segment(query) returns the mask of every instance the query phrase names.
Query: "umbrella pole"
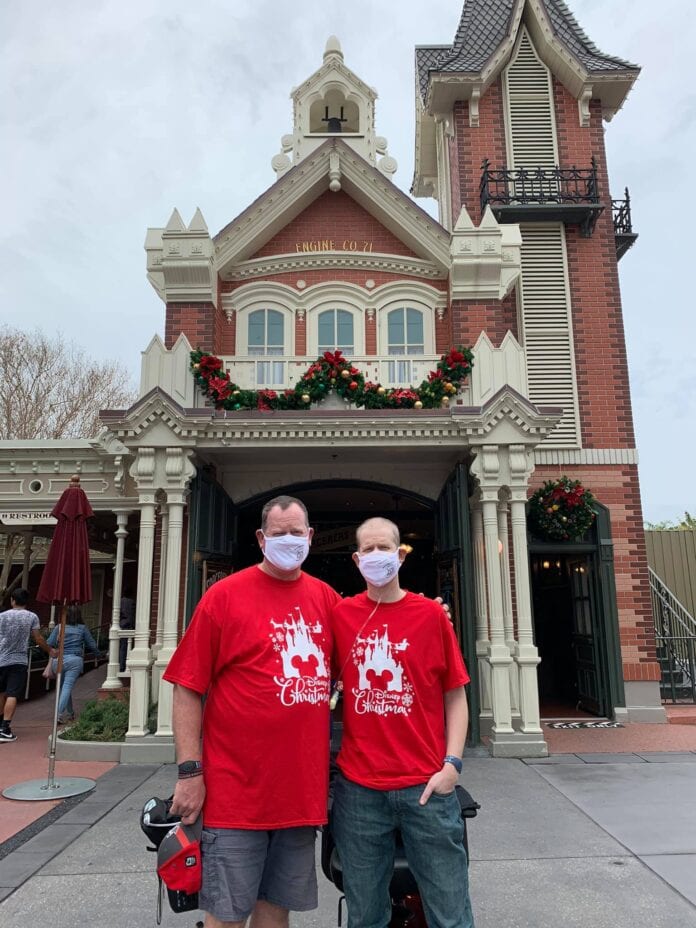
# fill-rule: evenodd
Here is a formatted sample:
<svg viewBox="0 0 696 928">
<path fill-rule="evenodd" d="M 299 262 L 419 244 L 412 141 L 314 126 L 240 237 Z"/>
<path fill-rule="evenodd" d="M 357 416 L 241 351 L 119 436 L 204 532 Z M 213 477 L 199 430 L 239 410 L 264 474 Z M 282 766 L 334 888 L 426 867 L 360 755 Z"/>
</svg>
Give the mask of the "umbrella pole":
<svg viewBox="0 0 696 928">
<path fill-rule="evenodd" d="M 61 610 L 59 638 L 59 651 L 57 661 L 55 697 L 52 732 L 50 741 L 47 789 L 55 789 L 55 769 L 57 736 L 58 714 L 58 708 L 61 688 L 62 684 L 63 666 L 64 644 L 66 621 L 67 605 L 64 600 Z"/>
</svg>

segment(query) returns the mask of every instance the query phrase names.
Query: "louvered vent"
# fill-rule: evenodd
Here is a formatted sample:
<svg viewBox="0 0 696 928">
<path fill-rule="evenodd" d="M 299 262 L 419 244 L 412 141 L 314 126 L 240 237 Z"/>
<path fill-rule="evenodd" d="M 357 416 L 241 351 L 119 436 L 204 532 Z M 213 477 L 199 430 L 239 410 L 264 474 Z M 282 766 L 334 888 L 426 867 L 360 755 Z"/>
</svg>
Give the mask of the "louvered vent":
<svg viewBox="0 0 696 928">
<path fill-rule="evenodd" d="M 544 443 L 550 446 L 579 446 L 580 442 L 570 303 L 566 268 L 564 230 L 560 224 L 529 224 L 520 226 L 522 232 L 521 325 L 527 362 L 529 397 L 534 404 L 558 406 L 564 409 L 563 418 Z"/>
<path fill-rule="evenodd" d="M 505 74 L 506 98 L 508 165 L 512 168 L 523 168 L 553 167 L 558 164 L 554 115 L 553 115 L 551 78 L 549 70 L 537 56 L 527 31 L 523 27 L 515 55 Z"/>
</svg>

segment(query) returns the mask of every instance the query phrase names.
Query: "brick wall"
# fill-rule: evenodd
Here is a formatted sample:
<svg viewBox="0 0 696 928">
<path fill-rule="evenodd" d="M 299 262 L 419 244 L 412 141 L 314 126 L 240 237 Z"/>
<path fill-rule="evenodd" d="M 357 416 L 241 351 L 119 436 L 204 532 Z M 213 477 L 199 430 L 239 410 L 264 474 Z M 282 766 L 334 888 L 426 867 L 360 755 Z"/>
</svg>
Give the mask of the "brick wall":
<svg viewBox="0 0 696 928">
<path fill-rule="evenodd" d="M 479 103 L 479 128 L 469 127 L 469 102 L 456 103 L 454 109 L 454 138 L 450 144 L 453 214 L 455 223 L 462 205 L 466 206 L 468 213 L 477 226 L 481 217 L 479 188 L 483 161 L 488 158 L 493 168 L 503 168 L 506 164 L 505 136 L 502 86 L 500 79 L 488 88 Z"/>
<path fill-rule="evenodd" d="M 499 346 L 509 329 L 517 338 L 518 334 L 516 299 L 516 292 L 512 291 L 504 300 L 490 303 L 479 303 L 471 301 L 453 301 L 451 308 L 452 325 L 450 338 L 453 344 L 462 344 L 466 346 L 473 346 L 481 333 L 485 331 L 495 347 Z"/>
<path fill-rule="evenodd" d="M 220 325 L 217 317 L 220 313 L 211 302 L 194 303 L 167 303 L 165 321 L 165 345 L 168 349 L 172 348 L 180 334 L 184 333 L 193 347 L 200 347 L 203 351 L 214 352 L 216 348 Z"/>
<path fill-rule="evenodd" d="M 345 251 L 352 250 L 365 251 L 364 243 L 372 243 L 372 252 L 415 256 L 409 248 L 343 191 L 335 193 L 328 191 L 318 198 L 280 232 L 262 247 L 254 257 L 301 252 L 303 242 L 329 241 L 334 243 L 334 250 Z M 349 243 L 356 243 L 352 249 Z"/>
<path fill-rule="evenodd" d="M 592 238 L 582 238 L 578 227 L 566 227 L 566 236 L 578 389 L 583 445 L 587 447 L 633 447 L 635 443 L 618 271 L 600 103 L 596 100 L 591 103 L 591 126 L 580 128 L 577 101 L 555 78 L 553 83 L 560 163 L 564 166 L 590 167 L 593 155 L 597 161 L 599 192 L 605 208 L 598 220 Z"/>
<path fill-rule="evenodd" d="M 660 679 L 660 670 L 655 658 L 655 642 L 648 579 L 648 572 L 637 466 L 575 466 L 571 468 L 538 467 L 531 478 L 531 493 L 546 481 L 556 479 L 563 473 L 581 481 L 610 512 L 612 535 L 614 547 L 614 563 L 620 637 L 624 679 L 630 681 L 654 681 Z"/>
</svg>

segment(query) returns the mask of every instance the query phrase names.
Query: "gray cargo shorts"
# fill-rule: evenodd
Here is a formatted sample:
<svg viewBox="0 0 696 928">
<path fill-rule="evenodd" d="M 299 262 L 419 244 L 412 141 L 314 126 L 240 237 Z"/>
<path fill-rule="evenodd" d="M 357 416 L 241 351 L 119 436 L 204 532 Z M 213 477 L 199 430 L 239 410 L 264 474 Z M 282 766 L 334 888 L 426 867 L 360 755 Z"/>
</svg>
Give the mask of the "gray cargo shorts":
<svg viewBox="0 0 696 928">
<path fill-rule="evenodd" d="M 243 921 L 249 917 L 257 900 L 262 900 L 292 911 L 308 911 L 318 907 L 314 846 L 317 828 L 310 826 L 265 831 L 212 828 L 203 830 L 201 838 L 202 864 L 202 887 L 199 897 L 199 907 L 222 921 Z"/>
</svg>

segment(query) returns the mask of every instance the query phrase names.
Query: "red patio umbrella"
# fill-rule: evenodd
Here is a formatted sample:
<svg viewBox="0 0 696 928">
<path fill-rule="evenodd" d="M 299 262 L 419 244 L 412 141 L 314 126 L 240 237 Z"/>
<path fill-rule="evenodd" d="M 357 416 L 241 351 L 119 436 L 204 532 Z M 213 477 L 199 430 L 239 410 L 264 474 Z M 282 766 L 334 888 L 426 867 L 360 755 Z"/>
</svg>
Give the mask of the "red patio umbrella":
<svg viewBox="0 0 696 928">
<path fill-rule="evenodd" d="M 66 797 L 80 794 L 94 788 L 94 780 L 72 777 L 54 778 L 57 733 L 58 703 L 62 679 L 64 642 L 67 606 L 89 602 L 92 596 L 89 548 L 86 520 L 95 514 L 80 484 L 79 476 L 73 475 L 68 486 L 50 513 L 57 520 L 37 596 L 38 601 L 61 604 L 59 647 L 57 665 L 54 715 L 49 757 L 48 781 L 44 786 L 41 781 L 30 781 L 10 787 L 2 793 L 9 798 L 47 800 L 46 791 L 55 791 Z"/>
</svg>

